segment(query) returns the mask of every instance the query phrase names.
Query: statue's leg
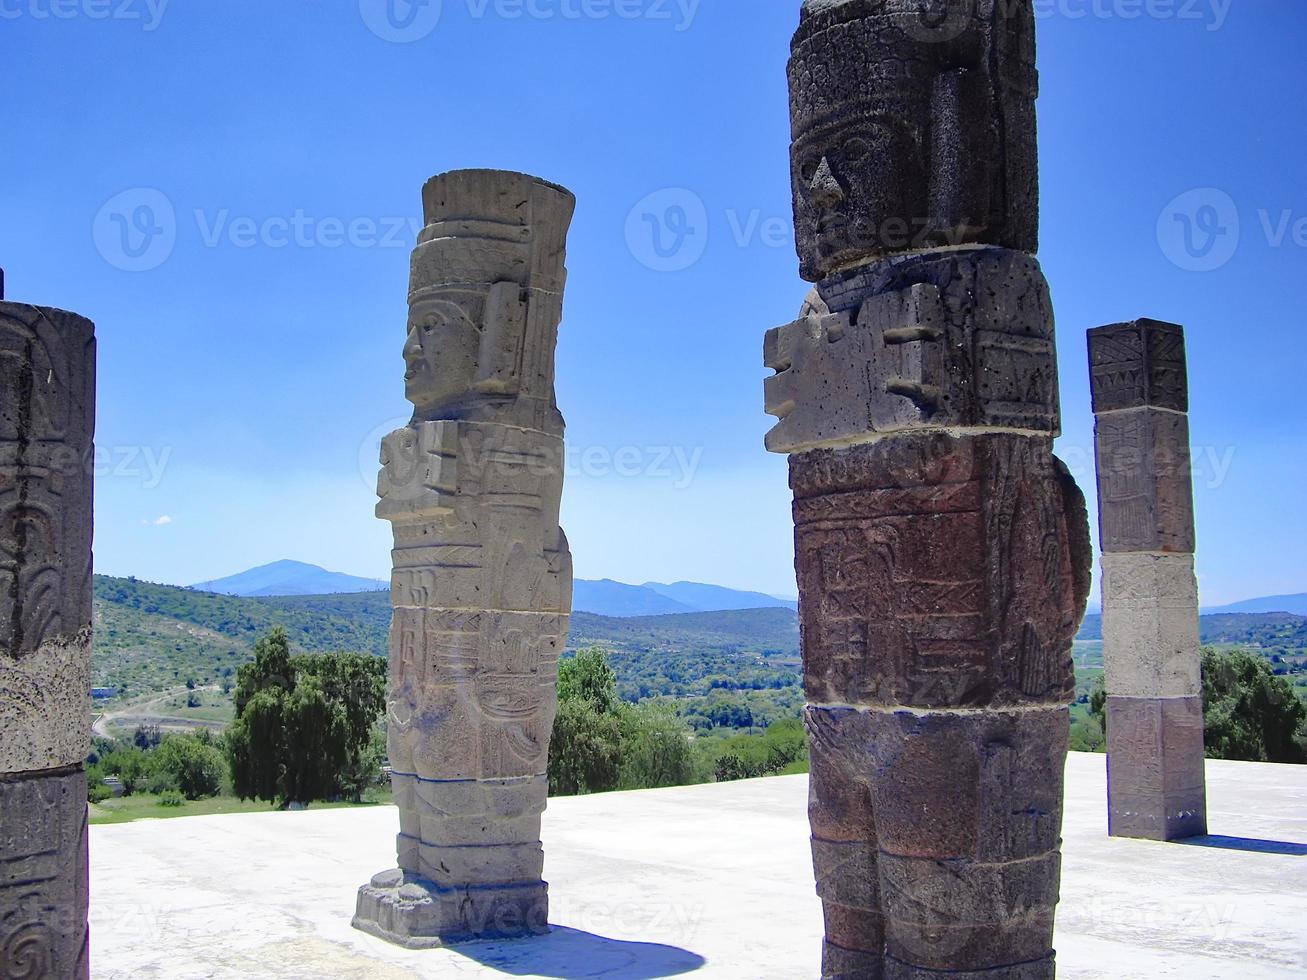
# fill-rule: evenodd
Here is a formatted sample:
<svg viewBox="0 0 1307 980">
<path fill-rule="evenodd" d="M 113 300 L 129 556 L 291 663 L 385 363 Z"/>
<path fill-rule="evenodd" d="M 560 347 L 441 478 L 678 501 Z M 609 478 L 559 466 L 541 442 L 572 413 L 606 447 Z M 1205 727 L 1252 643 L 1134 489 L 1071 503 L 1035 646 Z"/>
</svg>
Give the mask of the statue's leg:
<svg viewBox="0 0 1307 980">
<path fill-rule="evenodd" d="M 854 709 L 809 706 L 806 711 L 810 742 L 811 774 L 809 812 L 817 890 L 823 902 L 826 936 L 823 950 L 822 973 L 824 980 L 881 980 L 883 973 L 884 923 L 880 905 L 875 824 L 870 788 L 863 773 L 866 767 L 866 716 Z"/>
<path fill-rule="evenodd" d="M 885 977 L 891 980 L 994 978 L 1053 980 L 1055 969 L 1052 939 L 1060 869 L 1061 798 L 1069 728 L 1068 709 L 1053 707 L 999 711 L 885 711 L 872 713 L 871 752 L 872 804 L 877 813 L 880 853 L 877 860 L 886 918 L 887 951 Z"/>
</svg>

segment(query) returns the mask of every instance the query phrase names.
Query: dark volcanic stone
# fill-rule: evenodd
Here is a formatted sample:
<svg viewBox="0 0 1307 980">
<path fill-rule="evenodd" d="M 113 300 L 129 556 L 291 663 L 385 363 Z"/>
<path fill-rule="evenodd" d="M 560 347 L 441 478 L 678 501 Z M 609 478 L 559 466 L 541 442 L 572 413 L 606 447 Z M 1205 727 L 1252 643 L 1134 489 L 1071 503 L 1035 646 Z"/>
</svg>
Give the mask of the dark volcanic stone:
<svg viewBox="0 0 1307 980">
<path fill-rule="evenodd" d="M 848 449 L 815 451 L 791 457 L 802 641 L 808 698 L 813 703 L 929 707 L 1069 703 L 1075 688 L 1070 649 L 1087 601 L 1091 553 L 1080 493 L 1052 458 L 1047 441 L 1003 434 L 962 437 L 934 433 L 896 437 Z"/>
<path fill-rule="evenodd" d="M 925 0 L 845 0 L 806 4 L 789 65 L 792 130 L 791 166 L 797 241 L 803 278 L 817 282 L 843 266 L 887 253 L 969 243 L 994 244 L 1034 254 L 1038 244 L 1038 188 L 1035 101 L 1038 92 L 1032 0 L 987 4 Z"/>
<path fill-rule="evenodd" d="M 74 770 L 0 777 L 0 976 L 8 978 L 89 978 L 88 935 L 87 779 L 84 771 Z"/>
<path fill-rule="evenodd" d="M 1188 412 L 1188 382 L 1183 328 L 1177 325 L 1149 319 L 1101 327 L 1088 331 L 1093 410 L 1097 413 L 1149 406 L 1181 412 Z"/>
<path fill-rule="evenodd" d="M 1188 554 L 1195 551 L 1195 538 L 1189 424 L 1185 414 L 1151 408 L 1143 408 L 1103 413 L 1097 417 L 1096 436 L 1101 549 L 1110 553 L 1147 551 Z"/>
</svg>

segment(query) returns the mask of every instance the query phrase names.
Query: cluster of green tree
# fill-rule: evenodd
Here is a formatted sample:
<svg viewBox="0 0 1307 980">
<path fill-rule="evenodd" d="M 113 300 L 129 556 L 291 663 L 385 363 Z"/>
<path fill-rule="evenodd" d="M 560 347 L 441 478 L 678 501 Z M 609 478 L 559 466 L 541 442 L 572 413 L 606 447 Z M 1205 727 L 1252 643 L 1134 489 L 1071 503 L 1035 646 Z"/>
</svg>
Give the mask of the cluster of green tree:
<svg viewBox="0 0 1307 980">
<path fill-rule="evenodd" d="M 807 735 L 801 720 L 791 719 L 774 723 L 759 734 L 739 735 L 729 738 L 717 749 L 714 770 L 715 781 L 721 782 L 775 775 L 801 774 L 809 771 Z"/>
<path fill-rule="evenodd" d="M 560 663 L 558 690 L 558 713 L 553 727 L 548 768 L 551 795 L 566 796 L 626 789 L 639 789 L 681 785 L 696 782 L 687 726 L 673 712 L 656 703 L 630 705 L 618 697 L 616 676 L 603 651 L 595 648 L 582 651 Z"/>
<path fill-rule="evenodd" d="M 1207 648 L 1202 653 L 1202 678 L 1206 755 L 1211 759 L 1292 764 L 1307 764 L 1307 706 L 1287 678 L 1277 675 L 1271 662 L 1251 650 Z M 1092 690 L 1081 693 L 1073 710 L 1072 749 L 1080 751 L 1106 751 L 1106 694 L 1101 674 L 1092 680 Z"/>
<path fill-rule="evenodd" d="M 87 762 L 88 791 L 90 802 L 101 802 L 114 794 L 103 782 L 109 776 L 120 781 L 123 796 L 145 793 L 171 799 L 175 795 L 188 800 L 197 800 L 220 795 L 228 781 L 227 762 L 219 742 L 207 731 L 162 737 L 157 729 L 138 729 L 133 742 L 97 738 Z"/>
<path fill-rule="evenodd" d="M 242 799 L 258 799 L 284 806 L 348 797 L 361 801 L 362 793 L 379 779 L 386 749 L 377 724 L 385 708 L 386 663 L 375 656 L 355 654 L 292 656 L 287 632 L 279 627 L 256 644 L 254 662 L 240 667 L 235 692 L 236 720 L 226 733 L 225 745 L 231 768 L 234 792 Z"/>
</svg>

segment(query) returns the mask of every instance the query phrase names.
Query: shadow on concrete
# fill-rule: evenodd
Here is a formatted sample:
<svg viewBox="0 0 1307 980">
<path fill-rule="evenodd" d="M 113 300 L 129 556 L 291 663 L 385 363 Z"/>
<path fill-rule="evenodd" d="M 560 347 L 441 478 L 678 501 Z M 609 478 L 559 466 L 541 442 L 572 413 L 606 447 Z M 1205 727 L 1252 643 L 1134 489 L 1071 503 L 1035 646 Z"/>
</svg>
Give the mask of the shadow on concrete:
<svg viewBox="0 0 1307 980">
<path fill-rule="evenodd" d="M 554 926 L 549 935 L 527 940 L 497 943 L 475 943 L 451 947 L 453 951 L 484 966 L 498 970 L 507 975 L 557 978 L 561 980 L 582 980 L 586 978 L 603 978 L 607 980 L 657 980 L 693 972 L 704 966 L 706 961 L 703 957 L 678 947 L 656 944 L 614 940 L 578 930 Z"/>
<path fill-rule="evenodd" d="M 1307 856 L 1307 844 L 1300 844 L 1285 842 L 1214 835 L 1206 835 L 1177 841 L 1179 844 L 1239 851 L 1298 856 Z"/>
</svg>

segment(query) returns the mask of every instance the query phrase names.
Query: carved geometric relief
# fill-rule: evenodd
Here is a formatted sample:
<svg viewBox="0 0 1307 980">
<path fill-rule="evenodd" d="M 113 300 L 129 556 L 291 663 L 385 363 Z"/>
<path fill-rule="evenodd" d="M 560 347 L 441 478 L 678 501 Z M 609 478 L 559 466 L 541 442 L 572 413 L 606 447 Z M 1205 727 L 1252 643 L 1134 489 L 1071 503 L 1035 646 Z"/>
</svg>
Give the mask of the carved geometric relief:
<svg viewBox="0 0 1307 980">
<path fill-rule="evenodd" d="M 1174 412 L 1147 408 L 1103 413 L 1097 419 L 1096 438 L 1102 550 L 1109 552 L 1157 551 L 1191 554 L 1195 546 L 1188 417 Z"/>
<path fill-rule="evenodd" d="M 1188 386 L 1183 327 L 1144 318 L 1137 321 L 1100 327 L 1089 331 L 1089 351 L 1094 412 L 1098 413 L 1149 406 L 1181 412 L 1188 412 Z"/>
</svg>

